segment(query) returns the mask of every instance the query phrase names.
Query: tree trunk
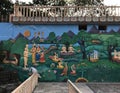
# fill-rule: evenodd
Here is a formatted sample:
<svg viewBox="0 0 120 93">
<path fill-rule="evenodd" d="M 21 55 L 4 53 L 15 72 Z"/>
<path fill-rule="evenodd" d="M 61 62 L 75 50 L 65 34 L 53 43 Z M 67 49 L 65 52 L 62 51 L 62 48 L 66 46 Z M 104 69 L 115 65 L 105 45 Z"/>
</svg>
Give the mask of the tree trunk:
<svg viewBox="0 0 120 93">
<path fill-rule="evenodd" d="M 6 57 L 8 58 L 5 58 L 9 60 L 10 58 L 10 51 L 6 51 Z"/>
<path fill-rule="evenodd" d="M 69 42 L 65 42 L 66 49 L 68 52 L 68 48 L 70 44 Z"/>
<path fill-rule="evenodd" d="M 18 60 L 18 65 L 17 63 L 18 67 L 20 65 L 20 61 L 21 55 L 19 54 L 14 54 Z"/>
<path fill-rule="evenodd" d="M 85 59 L 87 58 L 85 47 L 85 41 L 83 40 L 79 40 L 78 43 L 80 45 L 82 53 L 82 58 Z"/>
<path fill-rule="evenodd" d="M 108 45 L 108 57 L 110 61 L 113 61 L 112 56 L 112 50 L 113 52 L 116 47 L 117 47 L 117 43 L 116 45 Z"/>
</svg>

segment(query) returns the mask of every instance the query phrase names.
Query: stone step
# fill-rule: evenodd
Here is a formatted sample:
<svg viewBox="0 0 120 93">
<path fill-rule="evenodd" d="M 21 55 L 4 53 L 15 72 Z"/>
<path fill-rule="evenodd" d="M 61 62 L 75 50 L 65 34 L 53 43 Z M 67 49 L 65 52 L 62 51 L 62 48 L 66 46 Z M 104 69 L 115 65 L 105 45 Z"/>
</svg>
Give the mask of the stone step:
<svg viewBox="0 0 120 93">
<path fill-rule="evenodd" d="M 87 83 L 75 83 L 75 84 L 79 90 L 83 93 L 95 93 L 85 84 Z"/>
<path fill-rule="evenodd" d="M 48 83 L 50 82 L 40 82 L 36 88 L 35 89 L 33 93 L 68 93 L 68 90 L 67 83 L 62 83 L 52 82 Z"/>
</svg>

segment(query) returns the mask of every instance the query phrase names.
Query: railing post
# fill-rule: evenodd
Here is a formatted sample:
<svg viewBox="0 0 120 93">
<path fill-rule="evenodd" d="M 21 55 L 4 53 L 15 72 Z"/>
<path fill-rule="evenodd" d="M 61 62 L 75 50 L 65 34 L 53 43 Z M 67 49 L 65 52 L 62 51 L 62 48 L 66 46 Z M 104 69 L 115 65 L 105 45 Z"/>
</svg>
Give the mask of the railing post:
<svg viewBox="0 0 120 93">
<path fill-rule="evenodd" d="M 32 93 L 34 89 L 38 82 L 37 79 L 38 81 L 37 77 L 38 79 L 38 75 L 36 74 L 34 74 L 31 76 L 26 80 L 19 86 L 14 90 L 13 89 L 12 93 Z"/>
<path fill-rule="evenodd" d="M 74 84 L 69 80 L 67 81 L 68 85 L 68 93 L 83 93 L 74 85 L 76 84 Z"/>
</svg>

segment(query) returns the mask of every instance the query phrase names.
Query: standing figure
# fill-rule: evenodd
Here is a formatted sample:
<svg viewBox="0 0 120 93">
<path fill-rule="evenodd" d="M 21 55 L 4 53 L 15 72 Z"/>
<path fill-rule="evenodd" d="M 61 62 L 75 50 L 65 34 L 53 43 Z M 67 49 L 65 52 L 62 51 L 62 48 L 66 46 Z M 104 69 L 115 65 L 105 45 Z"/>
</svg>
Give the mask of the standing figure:
<svg viewBox="0 0 120 93">
<path fill-rule="evenodd" d="M 67 77 L 68 70 L 68 66 L 66 62 L 62 73 L 61 74 L 62 76 L 66 75 Z"/>
<path fill-rule="evenodd" d="M 25 70 L 26 68 L 28 64 L 27 65 L 28 59 L 28 50 L 29 49 L 25 48 L 24 53 L 24 66 Z"/>
<path fill-rule="evenodd" d="M 26 51 L 30 51 L 28 49 L 28 45 L 27 43 L 25 48 L 28 50 Z"/>
<path fill-rule="evenodd" d="M 42 53 L 43 52 L 45 51 L 45 47 L 43 45 L 41 48 Z"/>
<path fill-rule="evenodd" d="M 115 49 L 114 51 L 114 58 L 118 58 L 117 55 L 117 51 Z"/>
<path fill-rule="evenodd" d="M 118 53 L 118 60 L 120 60 L 120 50 Z"/>
<path fill-rule="evenodd" d="M 72 75 L 76 75 L 76 67 L 74 63 L 71 67 L 71 73 Z"/>
<path fill-rule="evenodd" d="M 45 56 L 43 51 L 40 56 L 40 62 L 43 63 L 45 62 Z"/>
<path fill-rule="evenodd" d="M 94 52 L 94 59 L 98 59 L 98 53 L 95 49 Z"/>
<path fill-rule="evenodd" d="M 39 45 L 36 50 L 36 61 L 39 62 L 41 49 Z"/>
<path fill-rule="evenodd" d="M 34 44 L 31 50 L 32 56 L 32 63 L 35 64 L 36 64 L 36 57 L 35 59 L 36 53 L 36 46 Z"/>
</svg>

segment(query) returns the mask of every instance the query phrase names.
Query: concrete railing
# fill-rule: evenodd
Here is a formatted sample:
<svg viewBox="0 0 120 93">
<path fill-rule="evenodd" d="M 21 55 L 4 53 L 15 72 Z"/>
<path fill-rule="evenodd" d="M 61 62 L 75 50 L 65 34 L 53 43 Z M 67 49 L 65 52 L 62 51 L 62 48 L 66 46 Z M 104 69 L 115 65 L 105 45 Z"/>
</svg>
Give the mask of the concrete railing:
<svg viewBox="0 0 120 93">
<path fill-rule="evenodd" d="M 13 89 L 12 93 L 32 93 L 34 89 L 38 83 L 38 74 L 34 74 L 31 76 L 26 80 L 19 86 L 14 90 Z"/>
<path fill-rule="evenodd" d="M 83 93 L 75 86 L 77 85 L 73 84 L 70 80 L 67 81 L 68 85 L 68 93 Z"/>
<path fill-rule="evenodd" d="M 42 6 L 38 5 L 30 6 L 14 5 L 14 13 L 10 15 L 9 21 L 14 23 L 16 24 L 20 23 L 21 24 L 42 24 L 55 23 L 53 22 L 60 23 L 74 23 L 85 22 L 89 23 L 92 22 L 107 22 L 111 23 L 116 22 L 116 23 L 120 22 L 120 6 Z"/>
</svg>

